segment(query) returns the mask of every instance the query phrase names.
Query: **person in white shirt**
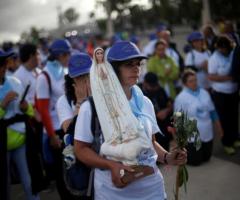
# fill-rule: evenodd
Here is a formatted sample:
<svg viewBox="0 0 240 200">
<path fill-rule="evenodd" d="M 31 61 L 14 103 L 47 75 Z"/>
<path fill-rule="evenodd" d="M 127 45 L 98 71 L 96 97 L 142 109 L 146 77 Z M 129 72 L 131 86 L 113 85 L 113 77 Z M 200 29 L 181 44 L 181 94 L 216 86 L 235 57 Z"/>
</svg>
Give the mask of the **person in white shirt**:
<svg viewBox="0 0 240 200">
<path fill-rule="evenodd" d="M 187 39 L 189 43 L 190 43 L 192 47 L 191 51 L 187 53 L 185 60 L 185 66 L 186 68 L 190 68 L 197 72 L 197 74 L 198 86 L 207 89 L 209 89 L 210 86 L 207 77 L 208 60 L 210 56 L 210 52 L 206 50 L 204 50 L 204 39 L 203 34 L 197 31 L 195 31 L 190 34 L 190 35 L 189 34 Z"/>
<path fill-rule="evenodd" d="M 166 197 L 163 178 L 159 170 L 156 165 L 156 160 L 163 163 L 174 164 L 184 164 L 186 161 L 186 152 L 179 150 L 168 152 L 161 147 L 158 143 L 156 143 L 154 134 L 160 132 L 159 128 L 156 124 L 156 118 L 153 106 L 150 100 L 142 94 L 140 89 L 135 86 L 140 74 L 140 61 L 146 57 L 140 53 L 139 49 L 132 43 L 128 42 L 116 42 L 110 49 L 107 56 L 108 61 L 110 62 L 120 82 L 126 96 L 132 109 L 133 114 L 136 116 L 134 110 L 142 116 L 137 119 L 140 120 L 146 132 L 149 142 L 152 143 L 151 149 L 147 150 L 145 155 L 139 155 L 139 159 L 154 170 L 153 174 L 139 179 L 131 183 L 122 182 L 121 174 L 127 172 L 133 172 L 133 169 L 129 166 L 123 164 L 106 158 L 98 154 L 91 148 L 91 144 L 95 141 L 91 129 L 91 122 L 92 112 L 89 100 L 85 102 L 81 105 L 81 110 L 78 116 L 75 129 L 74 144 L 75 153 L 78 159 L 87 165 L 95 168 L 94 181 L 94 191 L 95 199 L 102 200 L 110 200 L 114 199 L 118 200 L 131 199 L 153 200 L 158 199 L 164 200 Z M 100 136 L 101 145 L 103 142 L 103 133 Z M 139 102 L 141 102 L 138 108 L 137 106 Z M 95 106 L 99 106 L 97 103 Z"/>
<path fill-rule="evenodd" d="M 154 54 L 155 50 L 155 46 L 157 42 L 161 39 L 164 39 L 167 43 L 166 51 L 166 55 L 172 58 L 177 66 L 180 67 L 181 63 L 180 62 L 180 56 L 176 50 L 170 46 L 170 39 L 171 33 L 168 29 L 167 31 L 167 27 L 163 26 L 157 29 L 157 38 L 151 41 L 144 47 L 143 52 L 146 56 L 152 56 Z"/>
<path fill-rule="evenodd" d="M 23 119 L 22 121 L 13 123 L 6 127 L 7 140 L 7 168 L 10 169 L 10 159 L 15 163 L 17 167 L 17 171 L 19 175 L 27 200 L 39 200 L 40 198 L 37 193 L 33 194 L 31 179 L 27 161 L 26 148 L 26 126 Z M 24 91 L 20 81 L 16 78 L 12 76 L 6 77 L 7 62 L 7 58 L 12 54 L 0 51 L 0 119 L 8 120 L 13 118 L 17 115 L 21 115 L 26 114 L 32 117 L 31 106 L 26 100 L 20 101 Z M 10 199 L 10 170 L 8 170 L 8 182 L 6 183 L 7 187 L 7 193 L 8 198 L 5 199 Z M 1 131 L 3 128 L 3 124 L 1 124 Z M 2 131 L 0 135 L 3 135 Z M 0 161 L 3 162 L 3 160 Z"/>
<path fill-rule="evenodd" d="M 65 94 L 61 96 L 58 100 L 56 105 L 60 124 L 64 132 L 66 133 L 70 123 L 71 123 L 74 117 L 78 114 L 80 107 L 81 103 L 91 94 L 90 88 L 89 77 L 89 73 L 92 62 L 90 57 L 88 54 L 82 53 L 77 53 L 73 55 L 72 55 L 69 62 L 69 74 L 65 76 Z"/>
<path fill-rule="evenodd" d="M 61 39 L 57 39 L 50 45 L 50 54 L 47 63 L 42 72 L 37 78 L 36 89 L 36 104 L 41 117 L 42 122 L 44 127 L 43 140 L 43 154 L 45 161 L 52 169 L 51 173 L 55 179 L 58 192 L 62 200 L 71 199 L 70 195 L 66 187 L 63 179 L 62 168 L 62 139 L 64 134 L 61 128 L 59 120 L 57 114 L 56 105 L 58 98 L 64 94 L 64 70 L 68 65 L 71 49 L 70 43 L 68 41 Z"/>
<path fill-rule="evenodd" d="M 18 69 L 20 64 L 19 59 L 19 54 L 15 51 L 17 50 L 10 50 L 8 51 L 13 53 L 12 56 L 11 56 L 8 58 L 7 69 L 6 75 L 8 76 L 12 76 L 17 69 Z"/>
<path fill-rule="evenodd" d="M 193 140 L 189 141 L 187 146 L 188 156 L 188 164 L 197 166 L 204 162 L 209 161 L 212 155 L 213 143 L 214 127 L 218 134 L 222 137 L 223 135 L 223 131 L 216 111 L 213 103 L 209 94 L 205 89 L 198 87 L 197 82 L 197 78 L 196 73 L 192 70 L 188 69 L 183 72 L 182 81 L 184 85 L 183 89 L 177 96 L 174 103 L 174 111 L 180 111 L 182 110 L 188 113 L 189 117 L 197 120 L 197 126 L 200 134 L 200 138 L 202 143 L 201 148 L 197 151 L 193 144 Z"/>
<path fill-rule="evenodd" d="M 24 89 L 29 85 L 30 85 L 30 87 L 26 96 L 26 100 L 33 105 L 34 105 L 35 101 L 35 97 L 36 83 L 38 72 L 37 74 L 36 67 L 38 67 L 40 63 L 40 60 L 39 53 L 35 44 L 26 43 L 20 47 L 19 53 L 21 62 L 22 63 L 18 69 L 17 69 L 13 75 L 18 78 L 21 82 Z"/>
<path fill-rule="evenodd" d="M 212 97 L 219 115 L 221 123 L 223 127 L 224 132 L 224 136 L 222 139 L 222 143 L 224 147 L 224 151 L 228 154 L 233 154 L 237 151 L 234 149 L 240 147 L 240 143 L 238 133 L 238 106 L 239 102 L 238 91 L 238 87 L 237 83 L 233 81 L 231 74 L 231 69 L 233 50 L 232 44 L 228 37 L 224 36 L 220 36 L 216 42 L 216 49 L 215 51 L 209 60 L 209 64 L 208 71 L 209 75 L 208 76 L 212 84 Z"/>
</svg>

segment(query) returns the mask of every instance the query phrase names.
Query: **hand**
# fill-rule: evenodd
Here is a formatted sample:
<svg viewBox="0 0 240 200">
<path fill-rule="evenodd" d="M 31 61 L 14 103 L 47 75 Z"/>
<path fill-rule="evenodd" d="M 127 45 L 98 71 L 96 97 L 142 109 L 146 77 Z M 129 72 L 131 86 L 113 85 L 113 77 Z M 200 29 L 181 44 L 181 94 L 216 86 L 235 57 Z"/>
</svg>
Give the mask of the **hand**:
<svg viewBox="0 0 240 200">
<path fill-rule="evenodd" d="M 167 154 L 166 159 L 168 163 L 168 164 L 175 165 L 182 165 L 186 164 L 187 160 L 187 153 L 186 149 L 180 150 L 182 149 L 177 148 L 173 149 L 170 153 Z"/>
<path fill-rule="evenodd" d="M 121 170 L 125 170 L 131 172 L 135 171 L 131 168 L 132 167 L 126 166 L 118 162 L 112 161 L 111 162 L 110 169 L 111 171 L 112 181 L 115 186 L 119 188 L 122 188 L 126 186 L 128 184 L 124 184 L 121 180 L 121 176 L 120 172 Z"/>
<path fill-rule="evenodd" d="M 208 61 L 206 60 L 202 62 L 200 66 L 204 71 L 207 71 L 208 69 Z"/>
<path fill-rule="evenodd" d="M 54 148 L 56 149 L 60 149 L 62 144 L 62 142 L 57 135 L 54 135 L 50 137 L 50 145 Z"/>
<path fill-rule="evenodd" d="M 169 75 L 172 71 L 173 70 L 169 67 L 167 68 L 165 68 L 165 75 Z"/>
<path fill-rule="evenodd" d="M 1 106 L 4 110 L 5 109 L 11 101 L 12 101 L 17 98 L 18 94 L 16 92 L 12 91 L 8 92 L 2 101 Z"/>
<path fill-rule="evenodd" d="M 73 84 L 74 89 L 77 102 L 79 103 L 81 102 L 90 95 L 90 84 L 88 84 L 87 80 L 85 78 L 81 78 L 83 79 L 79 79 L 76 83 Z"/>
<path fill-rule="evenodd" d="M 19 107 L 22 112 L 26 112 L 28 107 L 28 103 L 24 100 L 23 102 L 19 104 Z"/>
</svg>

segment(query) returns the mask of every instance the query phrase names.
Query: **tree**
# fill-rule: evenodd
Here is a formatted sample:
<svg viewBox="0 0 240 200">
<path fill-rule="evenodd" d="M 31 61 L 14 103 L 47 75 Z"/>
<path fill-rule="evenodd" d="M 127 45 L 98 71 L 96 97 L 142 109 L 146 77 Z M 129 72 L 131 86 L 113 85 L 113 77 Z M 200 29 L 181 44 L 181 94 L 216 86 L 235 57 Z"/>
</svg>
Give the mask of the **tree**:
<svg viewBox="0 0 240 200">
<path fill-rule="evenodd" d="M 114 31 L 114 25 L 112 19 L 112 15 L 113 11 L 116 11 L 117 13 L 117 17 L 121 22 L 122 14 L 125 10 L 129 8 L 129 3 L 130 5 L 131 0 L 113 0 L 115 1 L 109 0 L 98 0 L 97 3 L 103 6 L 106 12 L 107 16 L 107 26 L 106 24 L 107 29 L 107 33 L 108 37 L 111 37 L 113 35 Z"/>
<path fill-rule="evenodd" d="M 230 0 L 226 1 L 222 0 L 209 0 L 210 8 L 212 16 L 212 17 L 216 19 L 220 17 L 224 17 L 230 20 L 240 20 L 240 14 L 239 9 L 240 11 L 240 6 L 239 1 L 235 0 Z"/>
<path fill-rule="evenodd" d="M 74 8 L 68 8 L 68 9 L 64 11 L 63 16 L 63 20 L 65 24 L 75 24 L 79 17 L 79 15 Z"/>
</svg>

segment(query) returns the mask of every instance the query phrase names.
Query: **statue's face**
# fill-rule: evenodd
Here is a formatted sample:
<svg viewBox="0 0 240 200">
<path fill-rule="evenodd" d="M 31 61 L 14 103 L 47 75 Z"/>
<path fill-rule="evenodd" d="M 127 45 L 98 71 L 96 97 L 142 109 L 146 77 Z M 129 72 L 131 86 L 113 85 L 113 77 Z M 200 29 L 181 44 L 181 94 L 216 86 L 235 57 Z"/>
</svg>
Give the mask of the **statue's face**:
<svg viewBox="0 0 240 200">
<path fill-rule="evenodd" d="M 95 54 L 97 63 L 102 63 L 103 61 L 104 55 L 104 51 L 101 49 L 100 49 L 96 51 Z"/>
</svg>

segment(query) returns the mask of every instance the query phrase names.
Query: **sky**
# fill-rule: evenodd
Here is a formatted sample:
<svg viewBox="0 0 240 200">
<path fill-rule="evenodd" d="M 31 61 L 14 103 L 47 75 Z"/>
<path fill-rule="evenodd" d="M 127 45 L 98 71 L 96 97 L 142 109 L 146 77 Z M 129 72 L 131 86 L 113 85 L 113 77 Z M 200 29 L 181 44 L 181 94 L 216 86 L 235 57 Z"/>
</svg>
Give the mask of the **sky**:
<svg viewBox="0 0 240 200">
<path fill-rule="evenodd" d="M 30 27 L 34 26 L 38 28 L 52 29 L 57 27 L 57 7 L 60 6 L 63 11 L 70 7 L 74 7 L 79 14 L 80 14 L 79 18 L 78 23 L 82 24 L 86 22 L 88 18 L 89 13 L 94 10 L 95 0 L 0 0 L 0 42 L 6 39 L 13 40 L 17 40 L 21 32 L 30 30 Z M 103 11 L 102 14 L 97 13 L 98 16 L 104 16 Z"/>
<path fill-rule="evenodd" d="M 94 10 L 96 18 L 100 18 L 105 16 L 102 8 L 98 6 L 97 8 L 95 5 L 95 0 L 0 0 L 0 41 L 8 40 L 17 41 L 20 35 L 23 31 L 29 31 L 30 27 L 34 26 L 38 28 L 52 29 L 57 27 L 57 7 L 60 6 L 63 11 L 73 6 L 80 15 L 78 20 L 78 24 L 83 24 L 87 22 L 88 18 L 90 12 Z M 136 1 L 134 2 L 139 2 L 142 4 L 146 4 L 147 0 L 142 0 Z"/>
</svg>

